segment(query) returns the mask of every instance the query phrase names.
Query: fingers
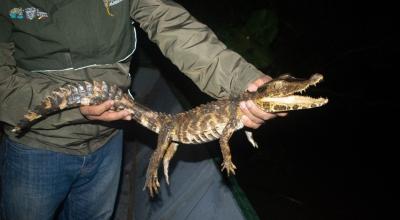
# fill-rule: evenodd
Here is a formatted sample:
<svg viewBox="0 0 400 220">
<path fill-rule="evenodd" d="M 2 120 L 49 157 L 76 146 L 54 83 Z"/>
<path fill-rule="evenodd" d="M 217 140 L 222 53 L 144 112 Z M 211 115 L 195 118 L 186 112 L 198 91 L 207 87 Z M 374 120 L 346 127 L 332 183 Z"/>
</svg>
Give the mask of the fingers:
<svg viewBox="0 0 400 220">
<path fill-rule="evenodd" d="M 84 106 L 80 107 L 80 110 L 83 116 L 84 115 L 87 119 L 92 120 L 109 121 L 122 120 L 131 120 L 131 116 L 129 112 L 125 110 L 116 112 L 117 111 L 112 111 L 110 110 L 113 105 L 113 101 L 109 100 L 101 104 L 93 106 Z"/>
<path fill-rule="evenodd" d="M 259 124 L 252 121 L 245 115 L 243 115 L 241 119 L 241 120 L 244 125 L 244 126 L 255 129 L 259 128 L 262 124 Z"/>
<path fill-rule="evenodd" d="M 245 101 L 240 103 L 240 107 L 244 115 L 243 116 L 241 120 L 244 125 L 251 128 L 256 129 L 262 125 L 266 120 L 269 120 L 274 118 L 278 116 L 283 117 L 287 115 L 287 113 L 286 112 L 278 113 L 269 113 L 265 112 L 258 108 L 256 104 L 252 101 L 248 100 L 250 101 Z"/>
<path fill-rule="evenodd" d="M 286 116 L 288 114 L 285 112 L 279 112 L 281 113 L 276 113 L 277 116 L 282 117 Z"/>
<path fill-rule="evenodd" d="M 249 127 L 255 129 L 259 127 L 263 124 L 265 120 L 268 120 L 276 117 L 278 115 L 264 112 L 255 105 L 254 102 L 250 101 L 240 102 L 240 107 L 244 115 L 243 116 L 241 120 L 246 127 Z"/>
<path fill-rule="evenodd" d="M 119 120 L 131 120 L 131 117 L 129 112 L 125 110 L 117 112 L 113 111 L 107 111 L 102 114 L 98 116 L 87 116 L 88 119 L 93 120 L 107 121 L 107 122 Z"/>
<path fill-rule="evenodd" d="M 275 113 L 277 114 L 269 113 L 265 112 L 258 108 L 254 102 L 250 100 L 246 101 L 244 101 L 240 103 L 240 107 L 243 113 L 243 116 L 241 120 L 243 124 L 247 127 L 253 128 L 255 129 L 259 127 L 267 120 L 274 118 L 278 116 L 285 116 L 288 114 L 286 113 Z M 250 83 L 247 88 L 248 91 L 253 92 L 257 91 L 258 88 L 264 84 L 272 80 L 272 79 L 269 75 L 265 75 Z"/>
<path fill-rule="evenodd" d="M 82 114 L 89 117 L 94 116 L 99 116 L 110 109 L 113 105 L 115 103 L 111 100 L 109 100 L 105 102 L 98 105 L 90 106 L 84 106 L 80 107 L 80 110 Z"/>
<path fill-rule="evenodd" d="M 257 89 L 257 88 L 261 86 L 267 82 L 271 81 L 273 79 L 270 76 L 266 75 L 263 76 L 257 79 L 249 84 L 247 90 L 251 92 L 255 92 Z"/>
</svg>

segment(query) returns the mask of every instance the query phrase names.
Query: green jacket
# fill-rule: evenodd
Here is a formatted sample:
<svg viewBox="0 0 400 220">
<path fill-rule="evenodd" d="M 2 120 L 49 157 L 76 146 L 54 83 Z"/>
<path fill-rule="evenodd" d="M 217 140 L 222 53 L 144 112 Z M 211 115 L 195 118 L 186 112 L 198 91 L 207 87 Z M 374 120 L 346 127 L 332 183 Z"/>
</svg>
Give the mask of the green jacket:
<svg viewBox="0 0 400 220">
<path fill-rule="evenodd" d="M 108 0 L 112 17 L 107 12 L 104 0 L 59 0 L 55 1 L 35 0 L 1 0 L 0 6 L 0 121 L 6 125 L 4 131 L 13 140 L 34 147 L 74 154 L 86 154 L 94 151 L 103 145 L 116 131 L 110 124 L 88 121 L 80 114 L 79 109 L 67 110 L 49 117 L 34 125 L 31 130 L 21 137 L 16 137 L 9 131 L 23 116 L 28 109 L 35 105 L 53 89 L 67 82 L 87 80 L 104 80 L 116 84 L 125 89 L 129 88 L 130 78 L 128 70 L 129 63 L 124 62 L 135 50 L 136 38 L 132 21 L 138 22 L 151 40 L 156 43 L 164 54 L 204 92 L 216 98 L 226 97 L 244 91 L 248 84 L 263 74 L 236 53 L 226 48 L 209 28 L 195 19 L 181 6 L 172 1 L 162 0 Z"/>
</svg>

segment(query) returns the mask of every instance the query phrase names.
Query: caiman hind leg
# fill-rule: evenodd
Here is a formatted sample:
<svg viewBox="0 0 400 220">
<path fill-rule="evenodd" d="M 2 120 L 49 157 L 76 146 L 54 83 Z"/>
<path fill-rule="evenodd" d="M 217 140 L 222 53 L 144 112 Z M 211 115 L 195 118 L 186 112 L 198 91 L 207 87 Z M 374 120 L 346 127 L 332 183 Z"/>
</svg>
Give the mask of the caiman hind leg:
<svg viewBox="0 0 400 220">
<path fill-rule="evenodd" d="M 158 180 L 158 170 L 161 160 L 163 157 L 167 149 L 170 144 L 171 140 L 169 132 L 165 129 L 162 129 L 159 134 L 158 138 L 157 147 L 156 149 L 151 156 L 149 165 L 147 169 L 146 176 L 146 180 L 145 185 L 143 189 L 147 188 L 149 191 L 151 197 L 158 193 L 158 190 L 160 186 L 160 184 Z"/>
<path fill-rule="evenodd" d="M 179 144 L 175 142 L 172 142 L 169 146 L 164 156 L 163 161 L 164 174 L 166 182 L 169 186 L 169 179 L 168 170 L 170 161 L 174 155 L 176 151 Z"/>
<path fill-rule="evenodd" d="M 252 145 L 254 148 L 258 148 L 258 144 L 257 143 L 254 139 L 253 137 L 253 133 L 250 131 L 245 131 L 246 136 L 248 140 Z"/>
<path fill-rule="evenodd" d="M 232 135 L 235 131 L 235 127 L 236 127 L 235 123 L 231 120 L 226 126 L 223 130 L 221 136 L 219 140 L 220 145 L 223 158 L 222 168 L 221 170 L 222 172 L 225 168 L 229 177 L 230 173 L 235 174 L 235 171 L 236 167 L 232 162 L 231 154 L 229 145 L 229 141 Z"/>
</svg>

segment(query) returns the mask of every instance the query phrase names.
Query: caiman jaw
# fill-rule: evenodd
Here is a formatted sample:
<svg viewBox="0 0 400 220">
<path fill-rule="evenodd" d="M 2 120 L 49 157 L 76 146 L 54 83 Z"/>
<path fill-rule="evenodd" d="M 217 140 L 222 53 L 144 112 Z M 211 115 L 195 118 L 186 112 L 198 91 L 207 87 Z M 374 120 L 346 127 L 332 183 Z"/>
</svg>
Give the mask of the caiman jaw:
<svg viewBox="0 0 400 220">
<path fill-rule="evenodd" d="M 291 96 L 281 97 L 266 97 L 259 100 L 261 101 L 257 102 L 257 106 L 258 105 L 267 112 L 279 112 L 295 110 L 315 108 L 315 107 L 319 107 L 327 103 L 329 99 L 323 98 L 314 98 L 306 96 L 292 95 Z"/>
<path fill-rule="evenodd" d="M 329 100 L 325 98 L 313 98 L 308 96 L 294 95 L 298 93 L 301 93 L 311 86 L 315 85 L 320 82 L 324 77 L 320 74 L 313 74 L 309 79 L 303 80 L 294 78 L 290 76 L 283 76 L 276 79 L 268 83 L 266 91 L 266 95 L 256 100 L 256 104 L 262 109 L 266 112 L 281 112 L 294 110 L 307 109 L 318 107 L 325 105 Z"/>
</svg>

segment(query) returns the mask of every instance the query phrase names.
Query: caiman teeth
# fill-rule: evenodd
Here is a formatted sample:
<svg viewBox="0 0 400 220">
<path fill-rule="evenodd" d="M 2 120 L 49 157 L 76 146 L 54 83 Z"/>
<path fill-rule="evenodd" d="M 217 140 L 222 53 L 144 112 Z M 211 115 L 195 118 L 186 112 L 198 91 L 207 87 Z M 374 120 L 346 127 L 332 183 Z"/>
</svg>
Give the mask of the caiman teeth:
<svg viewBox="0 0 400 220">
<path fill-rule="evenodd" d="M 320 104 L 322 105 L 327 103 L 329 99 L 320 97 L 318 98 L 314 98 L 309 96 L 305 96 L 291 95 L 292 96 L 278 97 L 266 97 L 261 100 L 264 102 L 268 102 L 286 104 L 306 104 L 311 103 Z"/>
</svg>

